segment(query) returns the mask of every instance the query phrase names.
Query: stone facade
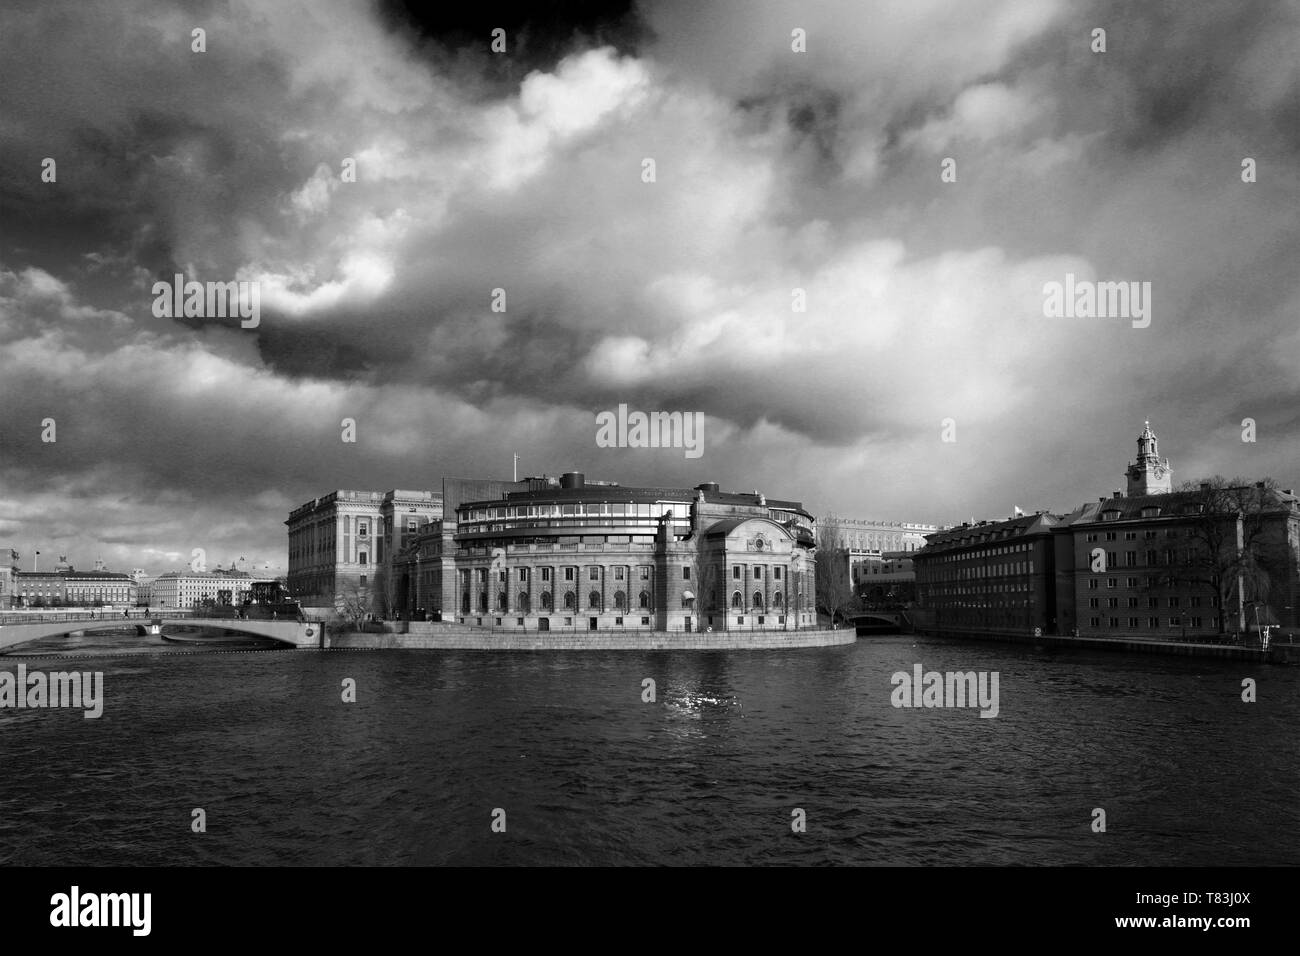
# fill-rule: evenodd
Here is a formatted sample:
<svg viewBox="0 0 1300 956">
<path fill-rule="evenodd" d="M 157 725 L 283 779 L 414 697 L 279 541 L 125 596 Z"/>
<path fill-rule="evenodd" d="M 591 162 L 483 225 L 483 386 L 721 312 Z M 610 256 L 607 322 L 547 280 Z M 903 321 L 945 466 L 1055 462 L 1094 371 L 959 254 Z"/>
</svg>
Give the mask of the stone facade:
<svg viewBox="0 0 1300 956">
<path fill-rule="evenodd" d="M 291 594 L 308 602 L 331 604 L 351 596 L 368 604 L 378 613 L 397 603 L 396 584 L 390 571 L 391 557 L 406 547 L 422 526 L 442 517 L 442 496 L 436 492 L 393 490 L 386 493 L 340 489 L 311 501 L 294 510 L 287 521 L 289 544 L 288 588 Z"/>
<path fill-rule="evenodd" d="M 421 608 L 458 624 L 511 631 L 682 632 L 815 628 L 812 518 L 797 502 L 769 501 L 761 494 L 724 493 L 710 483 L 690 489 L 624 487 L 611 483 L 589 483 L 575 472 L 564 477 L 527 479 L 497 498 L 473 500 L 467 496 L 435 527 L 432 523 L 394 564 L 415 617 Z"/>
</svg>

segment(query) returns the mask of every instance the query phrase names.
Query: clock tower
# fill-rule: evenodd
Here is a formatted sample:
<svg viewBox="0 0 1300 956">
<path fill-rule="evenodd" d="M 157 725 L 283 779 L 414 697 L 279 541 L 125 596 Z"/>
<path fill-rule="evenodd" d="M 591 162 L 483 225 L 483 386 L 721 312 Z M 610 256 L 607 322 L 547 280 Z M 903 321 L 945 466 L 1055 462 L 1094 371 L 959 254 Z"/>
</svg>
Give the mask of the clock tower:
<svg viewBox="0 0 1300 956">
<path fill-rule="evenodd" d="M 1170 493 L 1172 489 L 1171 467 L 1167 458 L 1163 459 L 1158 456 L 1156 436 L 1151 432 L 1149 421 L 1144 424 L 1144 430 L 1137 440 L 1139 451 L 1135 462 L 1130 464 L 1126 472 L 1127 482 L 1127 495 L 1131 497 Z"/>
</svg>

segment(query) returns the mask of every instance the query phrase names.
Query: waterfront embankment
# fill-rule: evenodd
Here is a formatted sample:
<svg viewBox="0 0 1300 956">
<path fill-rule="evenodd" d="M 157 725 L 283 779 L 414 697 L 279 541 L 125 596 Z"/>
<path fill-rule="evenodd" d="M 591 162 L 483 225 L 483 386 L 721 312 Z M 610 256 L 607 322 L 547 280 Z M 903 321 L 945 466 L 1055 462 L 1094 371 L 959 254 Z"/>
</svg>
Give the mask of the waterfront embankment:
<svg viewBox="0 0 1300 956">
<path fill-rule="evenodd" d="M 445 650 L 720 650 L 777 649 L 854 644 L 857 636 L 852 628 L 821 630 L 678 632 L 650 631 L 609 632 L 573 631 L 526 631 L 490 630 L 453 624 L 412 622 L 403 625 L 407 633 L 344 632 L 325 637 L 327 649 L 346 650 L 412 649 Z"/>
<path fill-rule="evenodd" d="M 1282 643 L 1271 643 L 1267 649 L 1256 644 L 1248 646 L 1237 644 L 1212 644 L 1154 639 L 1083 637 L 973 631 L 945 632 L 925 632 L 930 636 L 941 639 L 986 641 L 1032 645 L 1036 648 L 1097 650 L 1190 657 L 1203 657 L 1242 661 L 1290 664 L 1300 664 L 1300 644 Z"/>
</svg>

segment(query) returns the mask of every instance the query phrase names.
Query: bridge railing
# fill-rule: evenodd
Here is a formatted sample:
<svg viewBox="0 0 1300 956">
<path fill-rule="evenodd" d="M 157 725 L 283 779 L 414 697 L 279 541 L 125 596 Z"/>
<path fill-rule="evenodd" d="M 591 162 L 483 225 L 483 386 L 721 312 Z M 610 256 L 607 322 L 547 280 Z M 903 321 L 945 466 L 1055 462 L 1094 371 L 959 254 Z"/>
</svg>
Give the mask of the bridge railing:
<svg viewBox="0 0 1300 956">
<path fill-rule="evenodd" d="M 110 623 L 114 621 L 137 621 L 150 619 L 159 615 L 152 613 L 147 614 L 143 609 L 131 609 L 124 615 L 121 610 L 104 609 L 91 611 L 51 612 L 23 612 L 0 614 L 0 625 L 9 624 L 60 623 L 87 621 L 92 621 Z"/>
</svg>

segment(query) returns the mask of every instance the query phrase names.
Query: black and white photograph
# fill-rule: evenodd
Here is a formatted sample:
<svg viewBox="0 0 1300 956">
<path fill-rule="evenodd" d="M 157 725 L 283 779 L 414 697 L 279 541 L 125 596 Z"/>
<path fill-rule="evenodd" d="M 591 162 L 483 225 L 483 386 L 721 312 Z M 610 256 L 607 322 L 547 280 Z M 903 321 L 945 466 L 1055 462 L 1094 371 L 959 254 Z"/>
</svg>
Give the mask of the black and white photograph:
<svg viewBox="0 0 1300 956">
<path fill-rule="evenodd" d="M 9 925 L 54 941 L 179 940 L 181 913 L 229 920 L 236 891 L 311 917 L 411 882 L 397 870 L 562 870 L 556 894 L 578 893 L 568 875 L 595 870 L 854 870 L 832 890 L 924 926 L 960 897 L 1007 940 L 1075 937 L 1252 944 L 1286 922 L 1277 874 L 1300 865 L 1300 11 L 1295 0 L 555 0 L 462 4 L 391 0 L 7 0 L 0 9 L 0 871 Z M 648 877 L 641 894 L 714 894 L 718 875 Z M 770 892 L 804 899 L 798 874 Z"/>
</svg>

